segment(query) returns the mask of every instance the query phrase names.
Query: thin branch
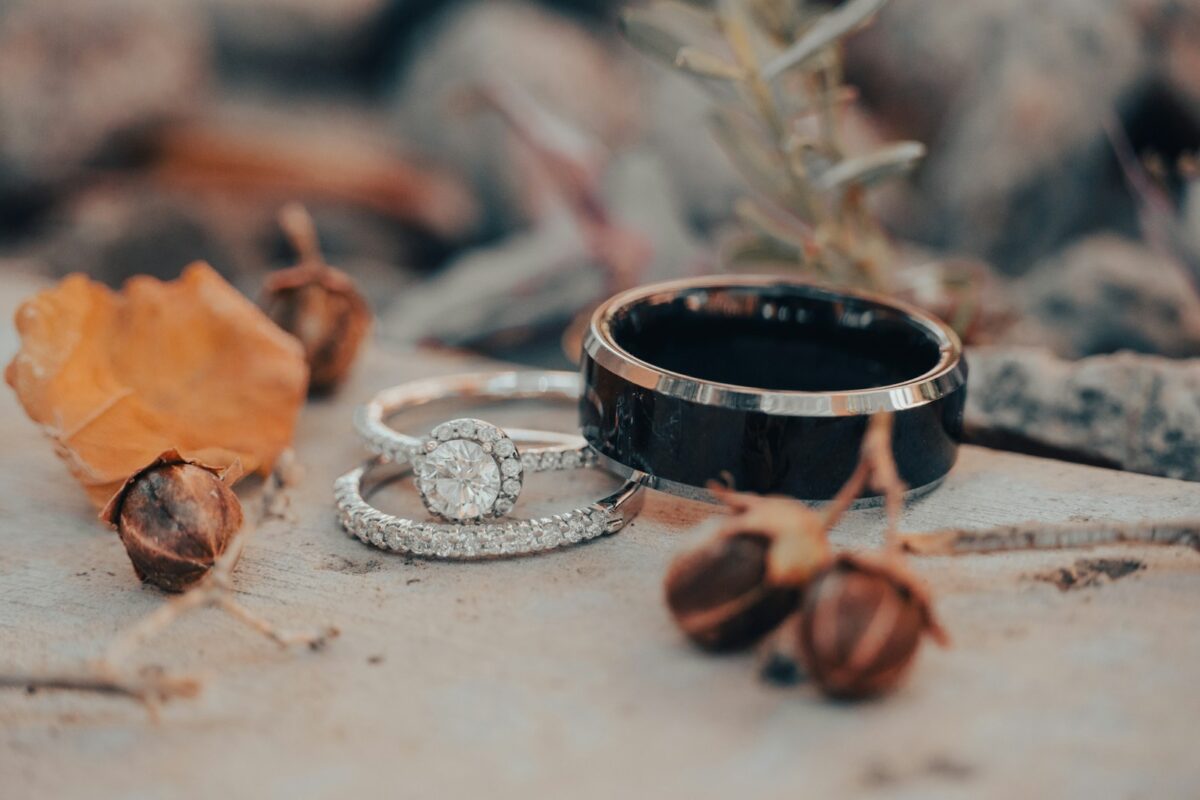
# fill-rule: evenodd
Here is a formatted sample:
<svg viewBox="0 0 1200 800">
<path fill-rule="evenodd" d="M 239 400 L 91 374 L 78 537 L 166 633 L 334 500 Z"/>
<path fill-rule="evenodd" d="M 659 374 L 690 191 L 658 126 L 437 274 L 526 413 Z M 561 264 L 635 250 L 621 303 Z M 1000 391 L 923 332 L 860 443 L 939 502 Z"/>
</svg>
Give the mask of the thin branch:
<svg viewBox="0 0 1200 800">
<path fill-rule="evenodd" d="M 0 674 L 0 689 L 9 688 L 21 689 L 31 694 L 44 690 L 73 691 L 128 698 L 143 704 L 153 719 L 157 720 L 159 705 L 170 700 L 196 697 L 203 686 L 198 678 L 185 675 L 172 675 L 156 670 L 144 670 L 142 674 L 134 676 L 121 676 L 105 664 L 96 664 L 85 670 L 73 672 L 21 673 Z"/>
<path fill-rule="evenodd" d="M 1052 550 L 1122 544 L 1148 544 L 1188 546 L 1200 552 L 1200 519 L 1123 522 L 1102 521 L 1082 523 L 1051 524 L 1028 522 L 975 530 L 950 528 L 928 533 L 906 534 L 899 537 L 899 544 L 909 553 L 929 556 L 973 554 L 1020 550 Z"/>
<path fill-rule="evenodd" d="M 294 471 L 295 467 L 290 455 L 281 456 L 279 467 L 272 473 L 263 489 L 258 520 L 247 524 L 217 559 L 209 573 L 185 593 L 172 598 L 126 630 L 108 648 L 104 661 L 111 664 L 121 663 L 133 650 L 168 627 L 190 610 L 205 607 L 218 608 L 245 625 L 281 646 L 303 645 L 313 650 L 321 649 L 340 632 L 336 627 L 330 626 L 305 632 L 282 632 L 266 620 L 243 606 L 234 596 L 233 573 L 249 538 L 262 521 L 280 516 L 280 507 L 287 508 L 278 496 L 285 493 L 290 484 L 289 470 Z"/>
<path fill-rule="evenodd" d="M 904 496 L 908 487 L 899 475 L 894 457 L 893 442 L 894 416 L 890 413 L 881 413 L 871 417 L 864 436 L 861 448 L 863 462 L 869 465 L 867 484 L 871 489 L 883 495 L 887 519 L 887 527 L 885 533 L 885 545 L 889 550 L 897 547 L 898 528 L 904 505 Z"/>
<path fill-rule="evenodd" d="M 198 679 L 186 676 L 175 676 L 161 673 L 129 679 L 114 675 L 105 675 L 102 670 L 92 672 L 23 674 L 19 673 L 0 674 L 0 687 L 25 689 L 31 693 L 44 689 L 71 690 L 123 696 L 140 701 L 162 701 L 177 697 L 194 697 L 202 687 Z"/>
<path fill-rule="evenodd" d="M 173 597 L 123 631 L 110 644 L 101 660 L 87 664 L 76 673 L 0 673 L 0 688 L 51 689 L 79 691 L 127 697 L 141 702 L 156 719 L 158 704 L 171 699 L 196 696 L 202 683 L 194 677 L 174 675 L 151 669 L 144 669 L 134 674 L 122 667 L 132 652 L 192 610 L 200 608 L 216 608 L 282 647 L 302 645 L 314 650 L 321 649 L 338 634 L 338 628 L 330 626 L 310 631 L 285 632 L 241 604 L 234 596 L 232 574 L 249 538 L 260 522 L 286 514 L 287 503 L 281 497 L 294 480 L 297 469 L 291 455 L 285 454 L 264 487 L 257 521 L 247 524 L 217 559 L 208 574 L 187 592 Z"/>
</svg>

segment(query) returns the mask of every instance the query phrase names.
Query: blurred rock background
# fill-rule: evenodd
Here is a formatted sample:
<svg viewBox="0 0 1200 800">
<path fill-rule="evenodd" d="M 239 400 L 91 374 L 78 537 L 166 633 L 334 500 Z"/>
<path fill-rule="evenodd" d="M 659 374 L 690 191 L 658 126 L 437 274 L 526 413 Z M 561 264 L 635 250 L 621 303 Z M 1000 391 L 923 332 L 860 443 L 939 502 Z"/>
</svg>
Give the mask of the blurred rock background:
<svg viewBox="0 0 1200 800">
<path fill-rule="evenodd" d="M 312 211 L 329 260 L 354 275 L 377 308 L 383 337 L 471 348 L 518 360 L 562 365 L 560 340 L 580 313 L 621 285 L 717 270 L 715 241 L 745 186 L 714 143 L 705 122 L 711 102 L 694 84 L 633 52 L 617 35 L 618 2 L 575 0 L 0 0 L 0 266 L 54 275 L 81 270 L 115 285 L 136 272 L 172 277 L 193 259 L 206 259 L 251 296 L 265 273 L 291 260 L 274 218 L 284 201 L 302 200 Z M 925 142 L 929 154 L 904 187 L 879 193 L 874 206 L 904 252 L 934 263 L 971 263 L 1000 319 L 972 334 L 982 342 L 1040 346 L 1063 358 L 1078 358 L 1127 350 L 1183 359 L 1200 355 L 1200 0 L 891 0 L 873 24 L 847 40 L 847 78 L 860 92 L 846 115 L 850 146 L 903 137 Z"/>
</svg>

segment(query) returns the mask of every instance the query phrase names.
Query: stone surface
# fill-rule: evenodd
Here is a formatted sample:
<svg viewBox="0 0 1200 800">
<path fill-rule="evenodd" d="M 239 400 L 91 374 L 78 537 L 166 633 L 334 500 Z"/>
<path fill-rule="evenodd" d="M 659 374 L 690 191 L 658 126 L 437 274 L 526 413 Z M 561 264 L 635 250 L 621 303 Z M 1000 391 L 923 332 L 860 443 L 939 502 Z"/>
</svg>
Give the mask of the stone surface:
<svg viewBox="0 0 1200 800">
<path fill-rule="evenodd" d="M 42 192 L 77 177 L 86 164 L 127 136 L 143 132 L 149 127 L 197 112 L 204 100 L 211 70 L 208 31 L 186 2 L 175 0 L 99 0 L 83 3 L 66 0 L 36 0 L 11 3 L 0 8 L 0 199 L 17 205 L 31 201 L 30 193 Z"/>
<path fill-rule="evenodd" d="M 219 62 L 225 71 L 236 77 L 255 76 L 273 78 L 289 88 L 333 83 L 337 78 L 345 80 L 369 67 L 369 62 L 387 42 L 388 34 L 394 35 L 386 15 L 394 8 L 402 10 L 417 3 L 400 0 L 343 0 L 334 4 L 318 0 L 200 0 L 196 4 L 211 21 Z"/>
<path fill-rule="evenodd" d="M 559 205 L 532 229 L 515 234 L 493 245 L 467 250 L 433 276 L 401 294 L 379 321 L 380 332 L 389 340 L 406 344 L 427 339 L 462 347 L 501 337 L 516 337 L 559 327 L 579 311 L 607 297 L 605 271 L 595 260 L 576 221 Z M 697 241 L 683 225 L 663 162 L 641 148 L 615 158 L 602 190 L 617 223 L 634 235 L 645 236 L 651 245 L 652 259 L 637 278 L 641 283 L 712 271 Z"/>
<path fill-rule="evenodd" d="M 570 18 L 522 0 L 457 3 L 422 28 L 394 79 L 391 102 L 396 133 L 433 160 L 453 167 L 469 176 L 486 213 L 481 233 L 496 235 L 524 225 L 539 217 L 548 190 L 498 113 L 464 102 L 467 93 L 498 81 L 516 84 L 565 121 L 607 148 L 629 140 L 638 119 L 637 86 L 631 74 L 612 50 Z"/>
<path fill-rule="evenodd" d="M 500 469 L 495 459 L 476 442 L 463 439 L 452 439 L 441 443 L 434 450 L 415 459 L 415 468 L 427 508 L 442 517 L 454 520 L 478 519 L 490 512 L 500 493 L 501 481 Z"/>
<path fill-rule="evenodd" d="M 452 356 L 376 350 L 338 397 L 307 407 L 296 448 L 305 473 L 291 494 L 290 516 L 262 524 L 251 540 L 234 576 L 242 603 L 288 629 L 333 623 L 343 632 L 324 652 L 283 652 L 214 611 L 201 611 L 151 641 L 136 661 L 201 672 L 207 685 L 199 699 L 170 704 L 157 726 L 130 702 L 71 693 L 0 691 L 0 774 L 5 798 L 196 797 L 316 798 L 338 796 L 531 798 L 645 796 L 727 800 L 731 797 L 1191 797 L 1200 783 L 1193 742 L 1200 701 L 1194 687 L 1200 644 L 1194 600 L 1200 593 L 1200 558 L 1195 553 L 1153 548 L 1105 548 L 1086 557 L 1139 559 L 1145 568 L 1106 585 L 1065 592 L 1035 577 L 1076 563 L 1083 553 L 1024 553 L 919 561 L 954 646 L 923 650 L 904 689 L 883 701 L 852 706 L 824 702 L 808 686 L 776 687 L 758 681 L 754 655 L 708 658 L 687 646 L 662 604 L 662 578 L 673 555 L 705 534 L 691 529 L 713 509 L 652 494 L 642 515 L 621 534 L 545 556 L 473 565 L 426 562 L 382 553 L 338 531 L 329 489 L 335 477 L 364 457 L 349 428 L 350 407 L 395 381 L 480 367 Z M 117 631 L 162 604 L 162 594 L 138 586 L 117 537 L 96 523 L 81 493 L 7 390 L 0 393 L 0 669 L 65 667 L 98 655 Z M 967 447 L 943 487 L 907 509 L 905 530 L 1043 520 L 1200 516 L 1195 485 Z M 612 485 L 592 470 L 530 477 L 528 512 L 559 511 Z M 839 547 L 878 546 L 884 521 L 879 510 L 850 511 L 835 537 Z M 504 424 L 571 425 L 571 409 L 504 407 L 478 414 Z M 34 287 L 4 263 L 0 272 L 0 320 Z M 411 493 L 381 492 L 381 502 L 419 511 Z M 0 359 L 16 350 L 13 330 L 0 325 Z M 244 485 L 247 512 L 257 507 L 253 485 Z M 427 410 L 426 422 L 454 415 L 440 407 Z"/>
<path fill-rule="evenodd" d="M 1200 359 L 1178 360 L 1127 353 L 1092 357 L 1073 362 L 1060 360 L 1047 351 L 1030 348 L 983 347 L 970 349 L 967 356 L 970 369 L 965 424 L 969 440 L 1028 452 L 1056 454 L 1084 462 L 1110 466 L 1141 473 L 1200 481 Z"/>
<path fill-rule="evenodd" d="M 231 190 L 202 192 L 159 185 L 149 180 L 131 180 L 98 185 L 74 194 L 43 219 L 39 237 L 17 241 L 7 248 L 40 262 L 55 276 L 82 271 L 114 288 L 135 274 L 148 274 L 171 280 L 191 261 L 206 260 L 248 295 L 257 296 L 266 271 L 288 265 L 296 258 L 280 230 L 277 217 L 283 198 Z M 353 207 L 318 202 L 308 204 L 326 260 L 354 276 L 364 294 L 379 308 L 385 307 L 415 276 L 415 269 L 423 260 L 410 235 L 390 221 Z"/>
<path fill-rule="evenodd" d="M 848 77 L 862 88 L 868 105 L 879 112 L 886 127 L 927 143 L 930 153 L 917 178 L 918 188 L 905 231 L 935 245 L 980 256 L 1011 273 L 1025 272 L 1041 256 L 1055 252 L 1082 232 L 1109 227 L 1129 232 L 1135 228 L 1135 209 L 1104 129 L 1114 122 L 1128 131 L 1135 153 L 1157 152 L 1170 162 L 1200 138 L 1200 104 L 1194 103 L 1197 70 L 1185 68 L 1200 54 L 1200 6 L 1166 0 L 996 0 L 950 5 L 932 0 L 903 0 L 887 4 L 874 24 L 848 42 Z"/>
<path fill-rule="evenodd" d="M 1028 319 L 1038 323 L 1037 339 L 1061 356 L 1077 358 L 1125 349 L 1174 357 L 1200 356 L 1200 294 L 1188 277 L 1185 266 L 1176 259 L 1162 255 L 1140 243 L 1117 236 L 1104 234 L 1083 239 L 1056 257 L 1045 260 L 1012 287 L 1011 293 Z"/>
</svg>

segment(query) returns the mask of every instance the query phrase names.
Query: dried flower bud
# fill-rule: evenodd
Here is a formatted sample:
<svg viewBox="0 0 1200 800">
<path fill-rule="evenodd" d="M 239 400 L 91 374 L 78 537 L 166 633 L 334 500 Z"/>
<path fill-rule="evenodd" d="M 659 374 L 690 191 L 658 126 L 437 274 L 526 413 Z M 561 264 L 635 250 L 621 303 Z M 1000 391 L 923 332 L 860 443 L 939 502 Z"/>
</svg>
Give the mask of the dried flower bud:
<svg viewBox="0 0 1200 800">
<path fill-rule="evenodd" d="M 243 522 L 243 513 L 237 497 L 215 469 L 184 460 L 174 451 L 165 454 L 148 467 L 130 478 L 102 513 L 102 518 L 115 525 L 139 578 L 168 591 L 183 591 L 203 577 L 226 549 Z"/>
<path fill-rule="evenodd" d="M 299 265 L 270 274 L 264 284 L 262 307 L 274 322 L 301 341 L 310 370 L 310 393 L 327 393 L 337 388 L 347 376 L 367 335 L 372 317 L 369 305 L 347 274 L 324 263 L 317 246 L 311 219 L 301 206 L 290 205 L 281 212 L 281 222 L 302 258 Z"/>
<path fill-rule="evenodd" d="M 716 538 L 700 548 L 683 554 L 672 563 L 665 581 L 667 603 L 678 625 L 690 639 L 700 646 L 712 650 L 730 650 L 750 645 L 779 624 L 797 606 L 800 592 L 795 588 L 774 586 L 767 581 L 768 563 L 771 540 L 766 534 L 740 533 Z"/>
<path fill-rule="evenodd" d="M 946 637 L 934 618 L 928 598 L 919 582 L 897 560 L 841 554 L 807 584 L 799 616 L 791 623 L 810 677 L 825 694 L 844 699 L 856 699 L 880 694 L 895 688 L 907 672 L 924 632 L 944 645 Z"/>
</svg>

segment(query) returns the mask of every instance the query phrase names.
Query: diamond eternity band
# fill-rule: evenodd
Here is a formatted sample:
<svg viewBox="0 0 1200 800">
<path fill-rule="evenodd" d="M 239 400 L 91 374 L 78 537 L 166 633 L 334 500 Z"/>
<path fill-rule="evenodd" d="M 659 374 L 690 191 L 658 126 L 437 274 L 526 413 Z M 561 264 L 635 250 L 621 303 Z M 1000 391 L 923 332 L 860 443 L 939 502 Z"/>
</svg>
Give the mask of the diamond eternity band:
<svg viewBox="0 0 1200 800">
<path fill-rule="evenodd" d="M 469 524 L 426 522 L 389 515 L 372 506 L 364 497 L 370 493 L 363 485 L 371 480 L 374 469 L 386 463 L 376 460 L 339 477 L 333 488 L 341 525 L 350 536 L 382 549 L 419 556 L 453 560 L 481 560 L 538 553 L 586 541 L 621 530 L 637 513 L 641 506 L 643 486 L 637 481 L 627 482 L 614 494 L 589 505 L 541 518 Z M 411 465 L 402 465 L 391 479 L 399 478 L 411 472 Z"/>
</svg>

